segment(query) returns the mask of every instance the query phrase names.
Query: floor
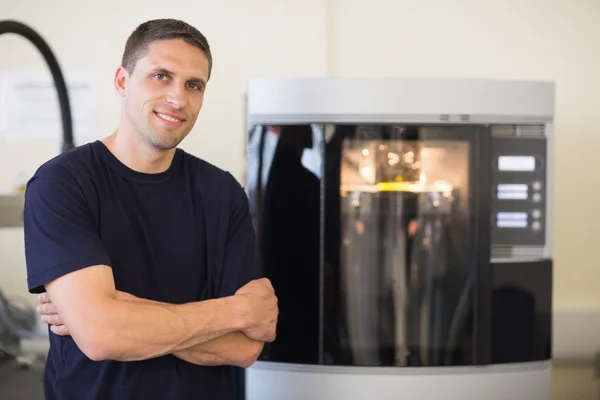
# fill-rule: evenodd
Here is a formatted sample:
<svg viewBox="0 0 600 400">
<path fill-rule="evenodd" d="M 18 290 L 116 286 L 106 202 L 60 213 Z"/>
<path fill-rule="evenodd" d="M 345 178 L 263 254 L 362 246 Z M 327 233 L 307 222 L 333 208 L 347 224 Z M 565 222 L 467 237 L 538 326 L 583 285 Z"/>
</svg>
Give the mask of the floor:
<svg viewBox="0 0 600 400">
<path fill-rule="evenodd" d="M 552 388 L 553 400 L 600 400 L 600 377 L 596 377 L 593 367 L 588 365 L 556 365 L 553 367 Z"/>
<path fill-rule="evenodd" d="M 13 361 L 0 361 L 0 399 L 5 400 L 43 400 L 43 370 L 41 366 L 31 368 L 23 367 Z"/>
<path fill-rule="evenodd" d="M 553 396 L 551 400 L 600 400 L 600 381 L 596 380 L 592 366 L 579 366 L 575 365 L 563 366 L 554 366 L 553 375 Z M 42 380 L 43 370 L 39 368 L 23 368 L 13 362 L 0 364 L 0 400 L 43 400 Z"/>
</svg>

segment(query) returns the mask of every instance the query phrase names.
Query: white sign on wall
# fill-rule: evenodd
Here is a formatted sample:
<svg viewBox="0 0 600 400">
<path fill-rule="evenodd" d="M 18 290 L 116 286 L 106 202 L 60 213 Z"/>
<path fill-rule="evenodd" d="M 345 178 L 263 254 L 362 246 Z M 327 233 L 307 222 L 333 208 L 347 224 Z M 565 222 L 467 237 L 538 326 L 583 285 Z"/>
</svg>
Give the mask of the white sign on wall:
<svg viewBox="0 0 600 400">
<path fill-rule="evenodd" d="M 49 70 L 12 70 L 8 71 L 0 71 L 0 131 L 4 140 L 14 141 L 27 140 L 49 140 L 58 141 L 62 140 L 63 128 L 57 92 Z M 77 143 L 95 137 L 95 130 L 96 81 L 93 74 L 84 72 L 67 73 L 63 72 L 67 86 L 73 124 L 73 133 Z"/>
</svg>

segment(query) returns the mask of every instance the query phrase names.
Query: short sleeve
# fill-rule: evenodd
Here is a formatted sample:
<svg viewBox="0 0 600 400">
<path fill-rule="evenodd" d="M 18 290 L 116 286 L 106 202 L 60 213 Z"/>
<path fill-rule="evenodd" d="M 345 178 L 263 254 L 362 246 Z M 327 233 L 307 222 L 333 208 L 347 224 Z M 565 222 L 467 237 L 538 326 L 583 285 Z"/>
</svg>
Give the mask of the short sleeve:
<svg viewBox="0 0 600 400">
<path fill-rule="evenodd" d="M 233 295 L 238 289 L 251 281 L 262 277 L 262 269 L 258 257 L 255 234 L 250 211 L 248 198 L 243 188 L 231 175 L 231 181 L 229 193 L 230 199 L 229 221 L 222 274 L 218 296 L 221 297 Z"/>
<path fill-rule="evenodd" d="M 82 190 L 73 177 L 65 173 L 64 176 L 35 176 L 29 182 L 25 193 L 24 214 L 24 239 L 28 289 L 30 293 L 45 293 L 45 284 L 62 276 L 80 269 L 95 265 L 110 265 L 110 259 L 95 227 L 91 213 Z"/>
</svg>

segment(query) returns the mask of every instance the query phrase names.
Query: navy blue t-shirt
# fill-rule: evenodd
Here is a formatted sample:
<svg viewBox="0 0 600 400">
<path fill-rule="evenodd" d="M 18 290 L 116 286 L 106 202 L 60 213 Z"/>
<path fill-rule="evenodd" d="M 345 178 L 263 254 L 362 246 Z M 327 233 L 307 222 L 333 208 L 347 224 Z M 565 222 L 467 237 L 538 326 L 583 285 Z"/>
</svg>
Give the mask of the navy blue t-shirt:
<svg viewBox="0 0 600 400">
<path fill-rule="evenodd" d="M 119 161 L 99 140 L 68 151 L 42 165 L 28 183 L 25 197 L 24 226 L 28 286 L 31 293 L 45 292 L 45 283 L 87 266 L 102 264 L 111 266 L 117 289 L 145 299 L 177 304 L 233 295 L 238 288 L 261 275 L 256 253 L 254 233 L 246 193 L 230 174 L 178 148 L 168 171 L 155 174 L 138 173 Z M 122 399 L 233 400 L 235 396 L 234 366 L 198 366 L 169 355 L 137 362 L 92 361 L 83 354 L 70 336 L 61 337 L 50 332 L 50 346 L 44 380 L 46 400 Z"/>
</svg>

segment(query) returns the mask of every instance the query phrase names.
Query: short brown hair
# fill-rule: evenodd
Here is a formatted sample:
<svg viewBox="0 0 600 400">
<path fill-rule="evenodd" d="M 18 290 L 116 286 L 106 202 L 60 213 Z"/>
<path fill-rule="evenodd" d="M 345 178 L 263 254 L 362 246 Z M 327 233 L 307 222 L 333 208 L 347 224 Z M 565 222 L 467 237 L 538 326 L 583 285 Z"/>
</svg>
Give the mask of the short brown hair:
<svg viewBox="0 0 600 400">
<path fill-rule="evenodd" d="M 173 19 L 155 19 L 140 24 L 132 33 L 127 40 L 122 58 L 121 65 L 132 73 L 138 60 L 146 53 L 148 45 L 153 42 L 162 40 L 181 39 L 187 43 L 202 50 L 208 59 L 209 67 L 209 78 L 210 78 L 212 67 L 212 57 L 209 44 L 206 38 L 202 33 L 192 26 L 184 21 Z"/>
</svg>

